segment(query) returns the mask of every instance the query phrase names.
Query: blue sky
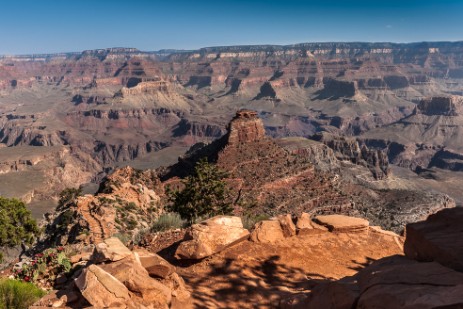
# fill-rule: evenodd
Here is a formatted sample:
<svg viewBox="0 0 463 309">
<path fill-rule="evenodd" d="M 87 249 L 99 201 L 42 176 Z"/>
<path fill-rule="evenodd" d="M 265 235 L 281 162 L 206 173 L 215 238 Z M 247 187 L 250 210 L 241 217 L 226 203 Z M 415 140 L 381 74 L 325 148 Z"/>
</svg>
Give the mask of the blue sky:
<svg viewBox="0 0 463 309">
<path fill-rule="evenodd" d="M 274 1 L 270 0 L 202 1 L 166 0 L 162 1 L 134 0 L 129 1 L 113 0 L 1 0 L 0 5 L 0 54 L 14 54 L 62 52 L 111 47 L 135 47 L 141 50 L 178 49 L 193 49 L 210 46 L 256 44 L 288 44 L 306 42 L 349 41 L 387 42 L 450 41 L 463 40 L 463 0 L 412 1 L 386 1 L 296 0 Z"/>
</svg>

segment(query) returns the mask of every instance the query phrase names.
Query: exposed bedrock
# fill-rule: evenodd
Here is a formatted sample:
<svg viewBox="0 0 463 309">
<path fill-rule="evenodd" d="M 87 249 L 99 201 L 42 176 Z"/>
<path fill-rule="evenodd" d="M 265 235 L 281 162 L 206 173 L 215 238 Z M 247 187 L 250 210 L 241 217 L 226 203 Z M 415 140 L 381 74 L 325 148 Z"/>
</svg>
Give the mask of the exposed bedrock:
<svg viewBox="0 0 463 309">
<path fill-rule="evenodd" d="M 387 154 L 383 151 L 376 149 L 370 149 L 365 145 L 360 146 L 359 142 L 354 138 L 337 136 L 324 132 L 320 132 L 310 138 L 323 143 L 335 151 L 334 152 L 339 160 L 347 160 L 352 162 L 352 163 L 368 167 L 375 179 L 386 179 L 390 172 Z"/>
<path fill-rule="evenodd" d="M 330 125 L 340 129 L 344 133 L 348 135 L 359 135 L 364 132 L 396 122 L 412 113 L 413 109 L 409 107 L 393 107 L 391 108 L 387 108 L 380 112 L 368 113 L 354 117 L 336 116 L 326 117 Z"/>
<path fill-rule="evenodd" d="M 341 98 L 353 98 L 358 92 L 358 85 L 356 81 L 344 81 L 328 78 L 323 79 L 324 88 L 318 92 L 317 99 L 329 99 L 333 100 Z"/>
<path fill-rule="evenodd" d="M 457 116 L 462 114 L 463 108 L 463 99 L 456 97 L 432 97 L 421 100 L 415 109 L 413 114 L 421 114 L 429 116 L 439 115 L 448 116 Z"/>
<path fill-rule="evenodd" d="M 147 154 L 151 152 L 155 152 L 169 145 L 166 143 L 155 141 L 145 141 L 140 143 L 136 143 L 112 144 L 108 144 L 102 141 L 96 141 L 93 151 L 96 160 L 105 166 L 109 166 L 117 162 L 130 161 Z"/>
</svg>

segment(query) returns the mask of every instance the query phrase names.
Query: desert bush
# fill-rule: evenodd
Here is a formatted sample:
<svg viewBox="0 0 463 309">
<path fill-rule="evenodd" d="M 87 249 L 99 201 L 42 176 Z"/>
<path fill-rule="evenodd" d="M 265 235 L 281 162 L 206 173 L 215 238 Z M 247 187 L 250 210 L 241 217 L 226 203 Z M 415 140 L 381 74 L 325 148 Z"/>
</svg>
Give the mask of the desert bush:
<svg viewBox="0 0 463 309">
<path fill-rule="evenodd" d="M 117 233 L 113 235 L 113 236 L 119 239 L 123 244 L 127 244 L 132 240 L 132 236 L 130 234 L 126 233 Z"/>
<path fill-rule="evenodd" d="M 225 172 L 221 170 L 214 164 L 211 164 L 204 158 L 197 162 L 193 174 L 183 180 L 184 188 L 180 191 L 168 191 L 169 200 L 172 204 L 167 208 L 171 211 L 177 213 L 190 224 L 194 222 L 199 217 L 209 217 L 217 215 L 222 215 L 231 213 L 232 207 L 228 197 L 228 190 L 224 179 L 228 176 Z"/>
<path fill-rule="evenodd" d="M 130 211 L 135 210 L 138 208 L 136 204 L 134 202 L 130 202 L 126 204 L 124 208 L 125 208 L 126 211 Z"/>
<path fill-rule="evenodd" d="M 39 299 L 46 294 L 44 291 L 36 287 L 34 284 L 11 279 L 0 279 L 0 309 L 26 309 Z"/>
<path fill-rule="evenodd" d="M 182 219 L 180 215 L 176 213 L 165 213 L 160 216 L 153 224 L 151 228 L 151 232 L 159 232 L 174 229 L 182 228 L 186 226 L 186 221 Z"/>
<path fill-rule="evenodd" d="M 270 217 L 266 214 L 261 214 L 257 215 L 250 215 L 242 217 L 243 227 L 249 230 L 252 229 L 255 225 L 257 223 L 261 221 L 268 220 Z"/>
<path fill-rule="evenodd" d="M 31 262 L 23 264 L 22 269 L 14 269 L 15 278 L 27 282 L 36 282 L 40 281 L 44 287 L 52 287 L 56 278 L 68 274 L 71 269 L 71 264 L 65 252 L 64 247 L 60 247 L 54 248 L 47 249 L 41 253 L 36 253 Z"/>
</svg>

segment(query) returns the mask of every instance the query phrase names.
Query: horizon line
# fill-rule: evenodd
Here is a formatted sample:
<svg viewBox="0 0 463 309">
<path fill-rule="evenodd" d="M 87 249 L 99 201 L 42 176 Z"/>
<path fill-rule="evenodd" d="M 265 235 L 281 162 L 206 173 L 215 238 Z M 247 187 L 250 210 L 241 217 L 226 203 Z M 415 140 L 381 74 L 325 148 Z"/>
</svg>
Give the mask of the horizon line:
<svg viewBox="0 0 463 309">
<path fill-rule="evenodd" d="M 154 50 L 140 50 L 135 47 L 109 47 L 103 48 L 85 49 L 80 51 L 54 52 L 28 53 L 8 54 L 0 54 L 0 58 L 20 57 L 31 56 L 41 56 L 64 55 L 78 55 L 87 52 L 117 50 L 117 49 L 124 50 L 134 50 L 134 52 L 149 53 L 160 53 L 170 51 L 173 53 L 178 52 L 186 52 L 184 53 L 199 51 L 206 49 L 234 47 L 256 47 L 260 46 L 265 47 L 297 47 L 298 45 L 311 44 L 385 44 L 402 45 L 425 44 L 449 43 L 453 44 L 458 43 L 463 43 L 463 39 L 459 40 L 427 41 L 391 42 L 393 41 L 311 41 L 287 44 L 272 44 L 268 43 L 262 44 L 249 44 L 223 45 L 207 46 L 194 49 L 187 49 L 165 48 Z"/>
</svg>

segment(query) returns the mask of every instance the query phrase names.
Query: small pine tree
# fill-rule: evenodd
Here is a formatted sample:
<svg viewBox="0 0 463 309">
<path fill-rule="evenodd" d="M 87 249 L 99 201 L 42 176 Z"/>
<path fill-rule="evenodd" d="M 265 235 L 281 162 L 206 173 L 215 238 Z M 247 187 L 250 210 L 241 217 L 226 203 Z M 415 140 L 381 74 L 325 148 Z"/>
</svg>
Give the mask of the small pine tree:
<svg viewBox="0 0 463 309">
<path fill-rule="evenodd" d="M 224 180 L 227 176 L 227 173 L 221 170 L 215 165 L 208 162 L 205 157 L 195 164 L 194 173 L 183 180 L 184 188 L 180 191 L 167 191 L 169 199 L 172 203 L 169 208 L 170 211 L 177 213 L 190 224 L 199 218 L 231 213 L 232 207 L 228 197 L 228 189 Z"/>
</svg>

